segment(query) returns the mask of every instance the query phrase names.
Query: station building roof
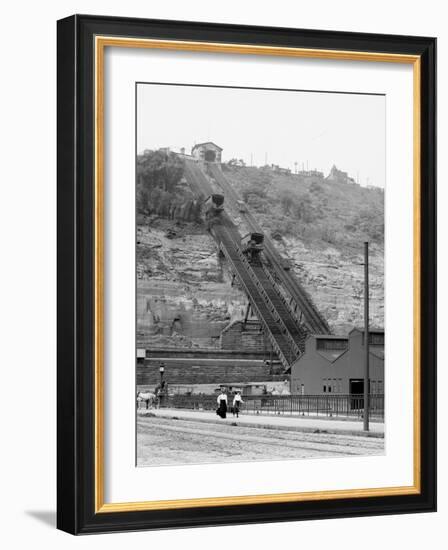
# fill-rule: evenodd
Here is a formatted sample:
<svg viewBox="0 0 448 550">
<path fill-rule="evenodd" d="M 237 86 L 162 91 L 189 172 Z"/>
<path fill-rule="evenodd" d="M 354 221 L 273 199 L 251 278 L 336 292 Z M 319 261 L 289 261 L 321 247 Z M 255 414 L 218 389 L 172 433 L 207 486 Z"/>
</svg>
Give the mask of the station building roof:
<svg viewBox="0 0 448 550">
<path fill-rule="evenodd" d="M 376 327 L 369 327 L 369 333 L 384 333 L 384 328 Z M 348 333 L 350 334 L 354 331 L 358 331 L 362 333 L 364 333 L 364 327 L 355 327 Z"/>
<path fill-rule="evenodd" d="M 223 149 L 213 142 L 209 141 L 208 142 L 204 142 L 196 144 L 193 146 L 192 151 L 193 151 L 198 148 L 208 146 L 212 146 L 212 147 L 220 150 L 221 152 Z"/>
</svg>

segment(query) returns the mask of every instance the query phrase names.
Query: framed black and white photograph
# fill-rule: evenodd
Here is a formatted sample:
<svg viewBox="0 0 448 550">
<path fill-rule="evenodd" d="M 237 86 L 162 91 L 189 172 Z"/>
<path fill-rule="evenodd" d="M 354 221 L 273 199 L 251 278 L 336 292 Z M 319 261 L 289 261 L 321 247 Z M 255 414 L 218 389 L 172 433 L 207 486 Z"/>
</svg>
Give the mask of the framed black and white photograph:
<svg viewBox="0 0 448 550">
<path fill-rule="evenodd" d="M 137 282 L 137 466 L 375 455 L 384 454 L 384 347 L 384 252 L 385 96 L 349 93 L 137 83 L 136 256 Z M 370 404 L 364 409 L 364 383 L 366 364 L 365 323 L 368 306 Z M 368 304 L 363 293 L 368 282 L 370 290 Z M 354 161 L 349 172 L 337 168 L 335 161 L 345 168 Z M 166 104 L 170 115 L 154 108 Z M 206 140 L 212 134 L 222 146 Z M 294 160 L 299 150 L 305 159 Z"/>
<path fill-rule="evenodd" d="M 58 527 L 73 534 L 430 511 L 435 510 L 435 40 L 430 38 L 73 15 L 58 22 Z"/>
</svg>

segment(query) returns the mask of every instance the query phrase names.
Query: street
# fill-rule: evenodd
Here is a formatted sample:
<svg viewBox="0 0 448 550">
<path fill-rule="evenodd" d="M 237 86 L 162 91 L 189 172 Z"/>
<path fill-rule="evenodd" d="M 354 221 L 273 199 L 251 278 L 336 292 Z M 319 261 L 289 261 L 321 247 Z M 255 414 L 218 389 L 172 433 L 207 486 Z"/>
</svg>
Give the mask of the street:
<svg viewBox="0 0 448 550">
<path fill-rule="evenodd" d="M 147 415 L 139 414 L 137 418 L 137 462 L 138 466 L 224 462 L 230 462 L 334 457 L 380 455 L 384 453 L 384 438 L 361 435 L 348 435 L 344 433 L 307 433 L 276 428 L 239 426 L 236 418 L 222 424 L 175 417 L 163 418 L 150 413 Z"/>
</svg>

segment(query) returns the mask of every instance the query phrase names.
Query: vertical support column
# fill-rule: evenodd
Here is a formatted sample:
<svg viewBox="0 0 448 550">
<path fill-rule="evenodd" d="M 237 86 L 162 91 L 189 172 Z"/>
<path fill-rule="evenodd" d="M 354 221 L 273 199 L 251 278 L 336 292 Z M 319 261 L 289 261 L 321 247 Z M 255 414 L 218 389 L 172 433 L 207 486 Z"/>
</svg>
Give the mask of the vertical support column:
<svg viewBox="0 0 448 550">
<path fill-rule="evenodd" d="M 364 339 L 365 353 L 364 376 L 364 418 L 363 427 L 364 431 L 369 431 L 369 275 L 368 252 L 368 242 L 364 242 L 364 247 Z"/>
</svg>

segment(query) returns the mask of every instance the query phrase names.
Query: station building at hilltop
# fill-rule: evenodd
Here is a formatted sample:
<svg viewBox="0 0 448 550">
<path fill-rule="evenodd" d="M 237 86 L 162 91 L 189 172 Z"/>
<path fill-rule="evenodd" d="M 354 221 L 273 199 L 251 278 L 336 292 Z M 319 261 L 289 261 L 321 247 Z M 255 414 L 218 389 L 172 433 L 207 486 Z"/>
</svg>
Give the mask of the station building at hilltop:
<svg viewBox="0 0 448 550">
<path fill-rule="evenodd" d="M 348 337 L 328 335 L 310 335 L 306 341 L 304 354 L 292 365 L 290 382 L 292 394 L 300 394 L 317 395 L 330 393 L 360 395 L 364 390 L 364 360 L 365 356 L 364 337 L 364 330 L 360 328 L 353 328 Z M 384 329 L 370 329 L 369 336 L 370 394 L 384 394 Z"/>
<path fill-rule="evenodd" d="M 221 157 L 223 149 L 214 143 L 212 142 L 205 142 L 194 145 L 191 151 L 191 155 L 200 161 L 207 162 L 217 163 L 221 163 Z"/>
</svg>

